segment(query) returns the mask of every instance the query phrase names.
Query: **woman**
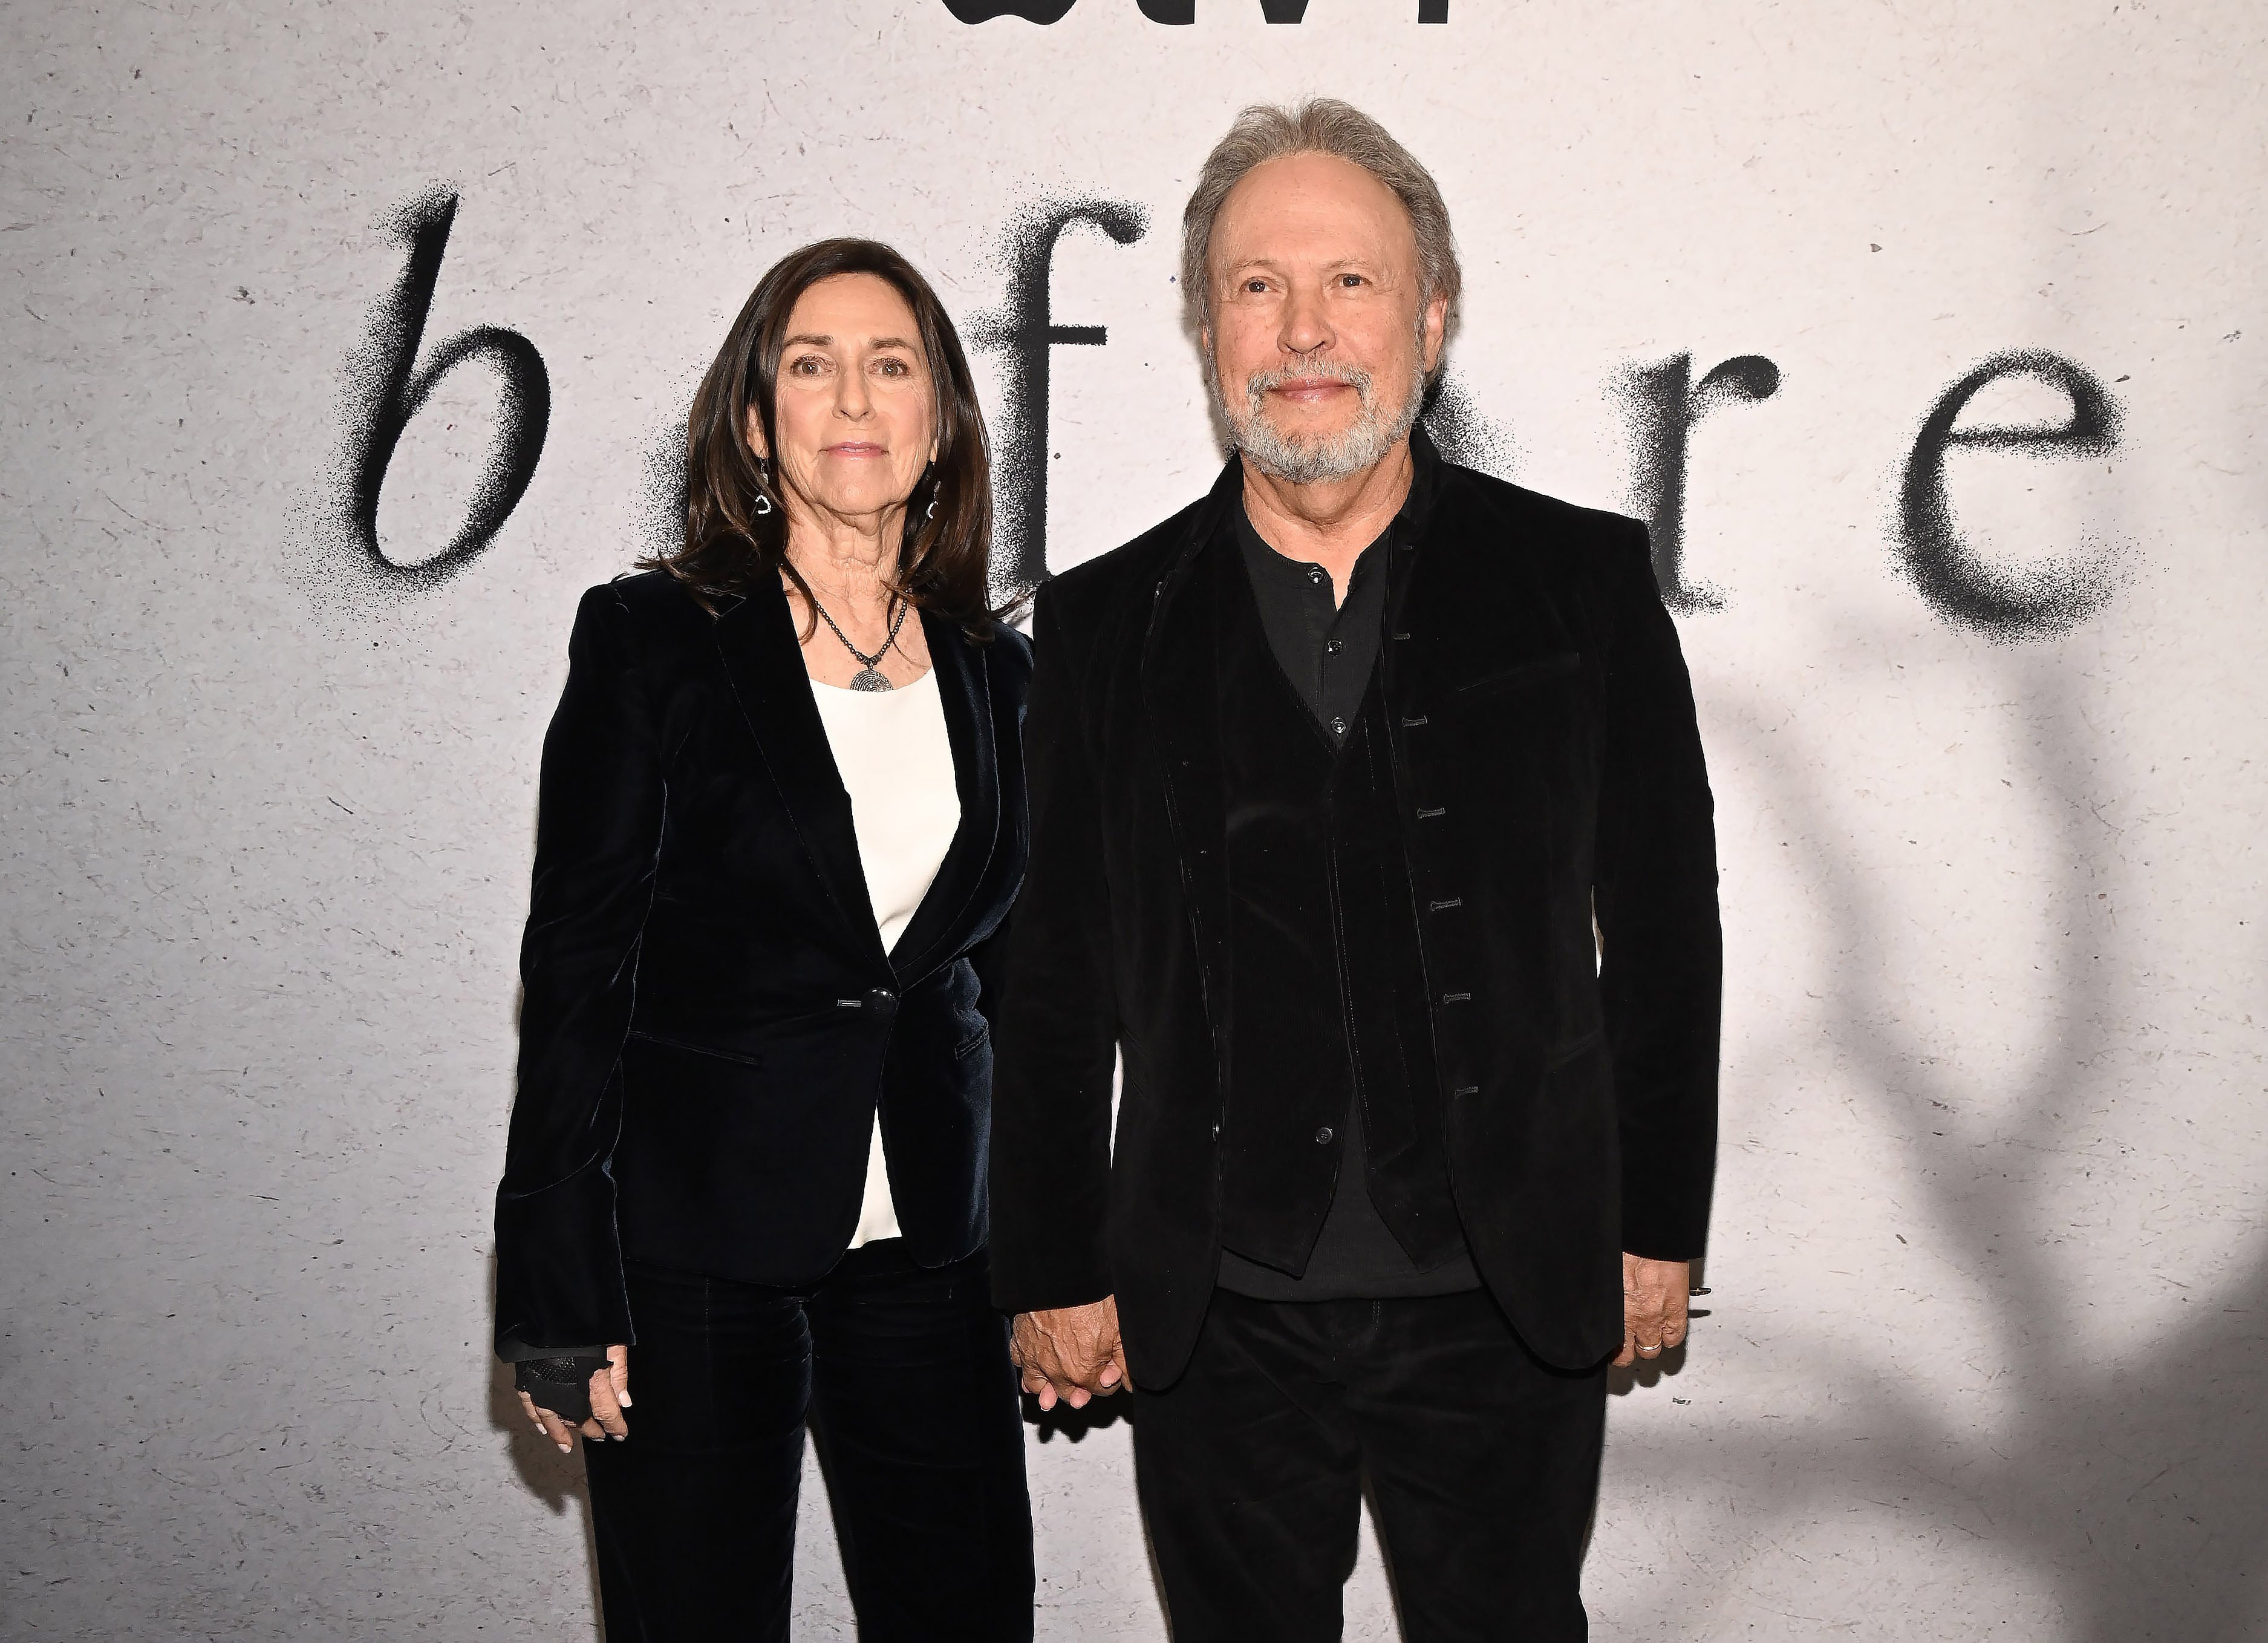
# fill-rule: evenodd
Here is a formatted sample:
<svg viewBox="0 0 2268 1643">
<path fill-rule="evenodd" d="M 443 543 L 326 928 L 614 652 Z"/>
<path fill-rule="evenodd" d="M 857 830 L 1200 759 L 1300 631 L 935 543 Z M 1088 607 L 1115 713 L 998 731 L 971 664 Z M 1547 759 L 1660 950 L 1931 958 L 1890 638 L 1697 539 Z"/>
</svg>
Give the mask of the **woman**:
<svg viewBox="0 0 2268 1643">
<path fill-rule="evenodd" d="M 497 1210 L 499 1352 L 516 1363 L 527 1414 L 564 1451 L 583 1435 L 607 1631 L 613 1639 L 784 1638 L 806 1418 L 824 1465 L 862 1638 L 1029 1639 L 1034 1574 L 1020 1423 L 1003 1318 L 989 1308 L 984 1254 L 990 1057 L 981 975 L 1026 861 L 1020 732 L 1029 648 L 988 603 L 989 475 L 983 421 L 962 349 L 928 283 L 883 245 L 837 239 L 790 254 L 756 286 L 698 390 L 689 420 L 686 542 L 581 600 L 564 695 L 544 747 L 518 1094 Z"/>
</svg>

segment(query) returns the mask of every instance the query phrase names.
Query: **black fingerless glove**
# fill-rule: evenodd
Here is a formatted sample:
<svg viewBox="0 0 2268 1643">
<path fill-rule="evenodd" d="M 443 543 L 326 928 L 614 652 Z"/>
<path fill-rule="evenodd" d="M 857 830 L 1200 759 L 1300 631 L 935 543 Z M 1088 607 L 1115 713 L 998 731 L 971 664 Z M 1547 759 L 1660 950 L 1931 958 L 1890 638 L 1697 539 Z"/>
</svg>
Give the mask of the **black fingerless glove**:
<svg viewBox="0 0 2268 1643">
<path fill-rule="evenodd" d="M 515 1387 L 540 1407 L 552 1411 L 573 1426 L 593 1418 L 588 1387 L 593 1375 L 609 1367 L 608 1357 L 576 1355 L 526 1359 L 515 1364 Z"/>
</svg>

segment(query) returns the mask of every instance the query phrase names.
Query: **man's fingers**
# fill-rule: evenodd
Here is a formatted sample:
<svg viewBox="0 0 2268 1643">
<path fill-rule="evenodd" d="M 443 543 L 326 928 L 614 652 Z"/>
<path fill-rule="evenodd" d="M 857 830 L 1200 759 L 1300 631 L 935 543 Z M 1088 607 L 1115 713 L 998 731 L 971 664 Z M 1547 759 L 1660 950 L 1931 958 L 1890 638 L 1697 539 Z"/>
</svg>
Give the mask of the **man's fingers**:
<svg viewBox="0 0 2268 1643">
<path fill-rule="evenodd" d="M 627 1345 L 618 1345 L 608 1348 L 609 1364 L 608 1374 L 614 1396 L 620 1408 L 628 1409 L 633 1405 L 630 1394 Z"/>
<path fill-rule="evenodd" d="M 626 1439 L 628 1435 L 627 1424 L 615 1393 L 611 1371 L 598 1371 L 592 1375 L 589 1386 L 589 1396 L 596 1430 L 587 1422 L 584 1429 L 587 1436 L 597 1437 L 602 1435 L 616 1440 Z"/>
<path fill-rule="evenodd" d="M 1665 1347 L 1675 1347 L 1683 1343 L 1689 1330 L 1689 1298 L 1686 1293 L 1673 1288 L 1668 1298 L 1664 1311 L 1661 1341 Z"/>
<path fill-rule="evenodd" d="M 1634 1360 L 1634 1343 L 1631 1336 L 1626 1332 L 1619 1352 L 1612 1361 L 1612 1367 L 1629 1367 Z"/>
</svg>

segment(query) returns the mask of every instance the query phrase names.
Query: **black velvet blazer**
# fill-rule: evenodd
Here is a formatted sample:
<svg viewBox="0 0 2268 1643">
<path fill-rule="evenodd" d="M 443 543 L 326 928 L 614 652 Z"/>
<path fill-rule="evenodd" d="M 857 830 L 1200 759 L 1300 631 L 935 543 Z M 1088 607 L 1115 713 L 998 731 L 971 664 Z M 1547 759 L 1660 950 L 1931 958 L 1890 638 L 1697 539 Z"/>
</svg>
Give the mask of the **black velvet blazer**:
<svg viewBox="0 0 2268 1643">
<path fill-rule="evenodd" d="M 1380 677 L 1432 1014 L 1453 1197 L 1479 1272 L 1531 1349 L 1563 1367 L 1594 1365 L 1621 1341 L 1620 1251 L 1673 1260 L 1703 1253 L 1713 1172 L 1721 958 L 1712 800 L 1677 634 L 1653 584 L 1643 527 L 1440 462 L 1421 431 L 1413 439 L 1433 501 L 1421 531 L 1393 556 Z M 992 1273 L 996 1303 L 1016 1311 L 1084 1303 L 1115 1292 L 1135 1383 L 1167 1385 L 1186 1362 L 1217 1278 L 1226 1058 L 1225 835 L 1218 556 L 1237 551 L 1226 526 L 1242 483 L 1233 460 L 1209 497 L 1130 544 L 1055 579 L 1039 595 L 1029 724 L 1033 855 L 1006 960 L 994 1110 Z M 1114 1148 L 1111 1122 L 1114 1049 L 1124 1058 Z"/>
<path fill-rule="evenodd" d="M 883 951 L 865 882 L 850 808 L 812 693 L 786 597 L 776 589 L 731 602 L 712 618 L 673 579 L 651 572 L 591 589 L 578 608 L 564 694 L 544 743 L 531 913 L 523 946 L 520 1072 L 497 1213 L 498 1343 L 504 1353 L 635 1340 L 621 1272 L 626 1257 L 734 1279 L 788 1285 L 821 1277 L 843 1252 L 859 1212 L 873 1116 L 879 1107 L 893 1197 L 911 1256 L 925 1266 L 962 1258 L 984 1243 L 991 1055 L 979 969 L 1022 877 L 1028 845 L 1020 733 L 1031 665 L 1028 641 L 1005 627 L 980 645 L 947 621 L 924 618 L 957 772 L 961 821 L 938 875 L 894 950 Z"/>
</svg>

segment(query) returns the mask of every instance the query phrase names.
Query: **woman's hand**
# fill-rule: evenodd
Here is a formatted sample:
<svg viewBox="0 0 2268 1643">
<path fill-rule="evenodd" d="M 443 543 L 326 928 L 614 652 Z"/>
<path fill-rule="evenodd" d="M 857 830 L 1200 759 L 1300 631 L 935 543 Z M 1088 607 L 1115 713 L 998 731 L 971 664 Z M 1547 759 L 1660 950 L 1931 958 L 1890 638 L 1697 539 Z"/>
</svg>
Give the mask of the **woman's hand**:
<svg viewBox="0 0 2268 1643">
<path fill-rule="evenodd" d="M 629 1434 L 623 1411 L 632 1405 L 629 1384 L 628 1348 L 622 1344 L 608 1347 L 608 1367 L 593 1374 L 587 1389 L 593 1418 L 573 1426 L 554 1411 L 537 1405 L 526 1391 L 518 1393 L 520 1403 L 539 1432 L 554 1442 L 563 1454 L 573 1452 L 573 1434 L 578 1430 L 585 1438 L 626 1440 Z"/>
</svg>

